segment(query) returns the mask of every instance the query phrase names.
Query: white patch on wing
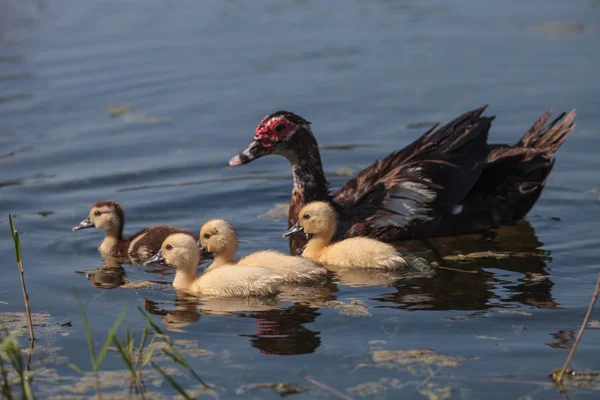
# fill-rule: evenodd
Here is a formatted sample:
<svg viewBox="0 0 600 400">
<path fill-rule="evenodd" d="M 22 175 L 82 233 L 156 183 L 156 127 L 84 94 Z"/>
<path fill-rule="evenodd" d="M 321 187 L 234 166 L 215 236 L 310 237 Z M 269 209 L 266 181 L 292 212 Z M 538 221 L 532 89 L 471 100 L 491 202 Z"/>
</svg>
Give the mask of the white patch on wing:
<svg viewBox="0 0 600 400">
<path fill-rule="evenodd" d="M 457 215 L 461 213 L 463 210 L 463 205 L 459 204 L 453 207 L 452 212 L 453 215 Z"/>
<path fill-rule="evenodd" d="M 394 211 L 399 214 L 387 215 L 376 219 L 372 222 L 376 226 L 384 226 L 391 225 L 399 227 L 404 227 L 411 221 L 416 220 L 427 221 L 432 219 L 431 212 L 431 208 L 427 205 L 435 200 L 437 193 L 430 189 L 428 185 L 431 181 L 427 176 L 423 176 L 421 166 L 408 168 L 406 172 L 410 175 L 418 177 L 423 182 L 404 182 L 395 187 L 395 190 L 390 192 L 390 196 L 398 196 L 401 198 L 396 198 L 392 197 L 386 202 L 385 207 Z"/>
</svg>

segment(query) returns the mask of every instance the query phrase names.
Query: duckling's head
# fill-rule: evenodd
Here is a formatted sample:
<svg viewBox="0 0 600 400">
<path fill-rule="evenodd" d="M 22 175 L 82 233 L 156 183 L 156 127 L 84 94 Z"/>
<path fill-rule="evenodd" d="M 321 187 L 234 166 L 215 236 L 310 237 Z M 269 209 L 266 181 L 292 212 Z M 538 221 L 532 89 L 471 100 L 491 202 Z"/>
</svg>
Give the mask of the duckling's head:
<svg viewBox="0 0 600 400">
<path fill-rule="evenodd" d="M 227 222 L 223 220 L 212 220 L 205 223 L 200 230 L 200 244 L 205 251 L 213 253 L 222 253 L 220 252 L 234 253 L 237 248 L 237 236 L 232 226 Z"/>
<path fill-rule="evenodd" d="M 288 236 L 296 232 L 303 232 L 308 236 L 316 236 L 323 237 L 329 240 L 334 235 L 337 224 L 337 216 L 335 211 L 332 206 L 325 202 L 311 202 L 303 207 L 298 214 L 298 222 L 289 229 L 283 236 Z"/>
<path fill-rule="evenodd" d="M 144 265 L 158 265 L 169 266 L 178 269 L 196 269 L 200 261 L 200 253 L 197 244 L 197 240 L 191 235 L 184 233 L 176 233 L 170 235 L 164 240 L 158 253 L 144 262 Z"/>
<path fill-rule="evenodd" d="M 121 237 L 125 220 L 123 208 L 117 203 L 111 200 L 103 200 L 95 203 L 92 207 L 89 213 L 89 216 L 78 225 L 72 228 L 72 231 L 76 231 L 81 229 L 92 228 L 102 229 L 109 234 L 113 234 Z"/>
</svg>

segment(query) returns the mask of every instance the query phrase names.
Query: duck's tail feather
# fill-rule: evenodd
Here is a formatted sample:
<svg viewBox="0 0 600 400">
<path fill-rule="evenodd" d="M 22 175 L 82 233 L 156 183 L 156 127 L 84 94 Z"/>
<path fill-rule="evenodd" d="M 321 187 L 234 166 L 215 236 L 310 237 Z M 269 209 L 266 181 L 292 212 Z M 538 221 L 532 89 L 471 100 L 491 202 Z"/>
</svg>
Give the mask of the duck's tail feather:
<svg viewBox="0 0 600 400">
<path fill-rule="evenodd" d="M 513 145 L 493 145 L 486 166 L 476 184 L 470 192 L 465 202 L 466 217 L 471 220 L 471 224 L 484 229 L 503 224 L 511 224 L 523 218 L 531 209 L 541 194 L 548 176 L 553 168 L 554 162 L 553 156 L 575 127 L 574 119 L 576 115 L 574 110 L 567 114 L 563 113 L 550 123 L 546 124 L 550 118 L 552 111 L 545 112 L 531 127 L 519 142 Z"/>
<path fill-rule="evenodd" d="M 576 125 L 574 121 L 577 112 L 573 110 L 567 114 L 563 112 L 558 117 L 545 127 L 544 126 L 552 114 L 552 110 L 549 110 L 537 120 L 523 137 L 516 145 L 520 147 L 534 148 L 544 153 L 548 156 L 552 156 L 558 149 L 574 129 Z"/>
</svg>

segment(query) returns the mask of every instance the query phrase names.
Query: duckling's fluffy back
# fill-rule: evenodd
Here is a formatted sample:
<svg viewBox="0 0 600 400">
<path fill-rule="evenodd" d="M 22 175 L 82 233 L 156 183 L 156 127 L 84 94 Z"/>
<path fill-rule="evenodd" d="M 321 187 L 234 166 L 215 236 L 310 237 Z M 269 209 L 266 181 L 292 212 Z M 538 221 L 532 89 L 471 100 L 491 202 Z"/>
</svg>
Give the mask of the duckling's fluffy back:
<svg viewBox="0 0 600 400">
<path fill-rule="evenodd" d="M 280 287 L 283 283 L 283 277 L 265 268 L 251 266 L 227 265 L 206 272 L 199 277 L 189 288 L 190 291 L 206 295 L 239 297 L 244 296 L 259 296 L 261 297 L 274 296 L 280 293 Z"/>
<path fill-rule="evenodd" d="M 282 276 L 286 284 L 325 284 L 328 280 L 328 271 L 324 268 L 318 266 L 306 258 L 289 256 L 274 250 L 265 250 L 253 253 L 242 258 L 238 263 L 242 265 L 262 267 L 266 268 L 275 273 Z"/>
<path fill-rule="evenodd" d="M 389 244 L 373 239 L 361 237 L 356 237 L 343 240 L 344 241 L 328 245 L 318 261 L 324 264 L 333 265 L 341 267 L 349 267 L 376 268 L 390 270 L 408 267 L 408 263 L 396 249 L 395 247 Z"/>
</svg>

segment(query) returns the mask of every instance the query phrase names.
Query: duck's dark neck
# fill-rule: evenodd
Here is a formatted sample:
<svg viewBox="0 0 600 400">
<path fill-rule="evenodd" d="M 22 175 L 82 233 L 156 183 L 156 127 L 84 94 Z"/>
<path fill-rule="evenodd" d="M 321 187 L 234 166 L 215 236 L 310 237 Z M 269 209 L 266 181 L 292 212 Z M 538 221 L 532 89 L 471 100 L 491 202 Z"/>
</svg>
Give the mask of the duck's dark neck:
<svg viewBox="0 0 600 400">
<path fill-rule="evenodd" d="M 316 200 L 326 200 L 329 196 L 329 185 L 324 174 L 318 145 L 316 140 L 308 129 L 303 132 L 298 132 L 289 147 L 292 149 L 281 154 L 288 159 L 292 167 L 293 175 L 293 193 L 297 193 L 302 196 L 302 199 L 305 203 Z"/>
</svg>

